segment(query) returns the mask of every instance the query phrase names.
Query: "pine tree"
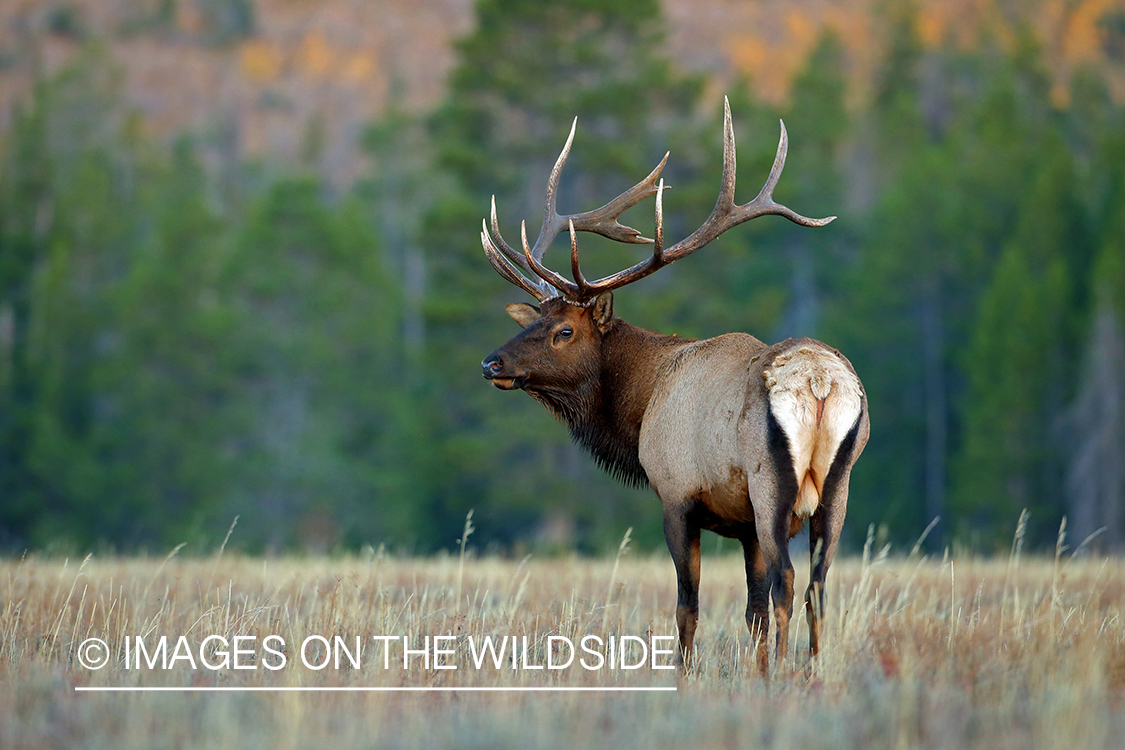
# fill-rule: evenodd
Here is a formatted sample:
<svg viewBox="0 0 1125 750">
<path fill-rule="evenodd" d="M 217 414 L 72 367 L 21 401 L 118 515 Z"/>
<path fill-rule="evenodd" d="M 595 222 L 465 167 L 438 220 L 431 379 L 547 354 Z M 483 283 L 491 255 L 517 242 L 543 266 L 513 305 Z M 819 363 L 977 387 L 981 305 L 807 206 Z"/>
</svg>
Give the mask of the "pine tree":
<svg viewBox="0 0 1125 750">
<path fill-rule="evenodd" d="M 859 522 L 853 528 L 879 523 L 914 536 L 936 518 L 946 515 L 946 482 L 950 402 L 949 389 L 949 281 L 957 272 L 960 252 L 952 240 L 957 234 L 957 160 L 942 144 L 943 133 L 927 133 L 923 109 L 923 64 L 927 62 L 917 31 L 917 4 L 908 0 L 888 0 L 881 15 L 887 20 L 885 50 L 876 75 L 872 102 L 861 122 L 848 180 L 860 186 L 852 197 L 852 206 L 866 211 L 857 227 L 862 255 L 849 279 L 852 292 L 847 316 L 836 316 L 850 357 L 860 363 L 872 408 L 873 436 L 864 459 L 856 466 L 857 493 L 867 487 L 880 501 L 858 508 Z M 931 545 L 941 544 L 945 530 L 940 526 L 928 537 Z"/>
<path fill-rule="evenodd" d="M 51 166 L 46 156 L 46 119 L 45 92 L 39 87 L 29 108 L 15 113 L 13 126 L 7 135 L 4 162 L 0 172 L 0 316 L 9 332 L 4 338 L 0 352 L 0 495 L 6 499 L 0 506 L 0 545 L 26 540 L 34 521 L 36 504 L 31 494 L 34 478 L 27 463 L 25 447 L 29 442 L 36 396 L 36 375 L 31 361 L 30 334 L 35 274 L 43 264 L 49 242 L 49 225 L 45 219 L 51 215 Z"/>
<path fill-rule="evenodd" d="M 1120 159 L 1125 150 L 1125 128 L 1118 124 L 1117 128 L 1108 127 L 1098 153 L 1103 157 L 1098 163 L 1110 173 L 1103 176 L 1107 197 L 1101 218 L 1101 248 L 1091 270 L 1087 289 L 1092 312 L 1085 333 L 1074 401 L 1066 415 L 1066 508 L 1073 533 L 1079 541 L 1098 533 L 1096 547 L 1114 550 L 1125 549 L 1125 238 L 1125 163 Z"/>
<path fill-rule="evenodd" d="M 438 168 L 451 177 L 451 188 L 435 199 L 424 223 L 421 243 L 427 264 L 427 333 L 431 428 L 425 434 L 445 460 L 428 471 L 433 515 L 443 521 L 440 539 L 455 539 L 466 510 L 477 507 L 478 528 L 504 542 L 526 535 L 549 512 L 562 512 L 572 523 L 595 527 L 614 538 L 621 529 L 603 522 L 620 513 L 621 503 L 641 501 L 597 475 L 559 427 L 533 402 L 495 394 L 480 379 L 479 360 L 514 333 L 503 311 L 503 304 L 519 293 L 493 273 L 482 253 L 478 236 L 492 194 L 496 195 L 501 231 L 508 240 L 518 242 L 520 220 L 526 219 L 533 236 L 541 216 L 546 178 L 576 114 L 580 123 L 560 189 L 559 209 L 568 213 L 598 206 L 644 176 L 670 146 L 675 151 L 694 109 L 699 84 L 676 75 L 661 53 L 660 7 L 654 0 L 631 0 L 610 5 L 576 0 L 545 4 L 521 0 L 480 0 L 475 31 L 457 45 L 459 61 L 450 78 L 450 94 L 431 121 Z M 584 266 L 592 277 L 634 263 L 645 248 L 623 247 L 582 236 Z M 636 210 L 636 225 L 651 226 L 650 204 Z M 572 476 L 574 481 L 544 483 L 544 477 Z M 558 263 L 557 249 L 548 253 L 547 263 Z M 677 185 L 673 167 L 668 180 Z"/>
<path fill-rule="evenodd" d="M 828 32 L 822 37 L 791 85 L 793 101 L 785 118 L 793 151 L 787 163 L 784 189 L 787 203 L 818 214 L 837 214 L 845 211 L 841 173 L 844 142 L 849 133 L 850 119 L 845 104 L 845 59 L 843 45 L 834 33 Z M 838 268 L 844 261 L 840 248 L 846 232 L 842 224 L 824 232 L 794 232 L 781 225 L 774 226 L 775 236 L 784 239 L 770 247 L 755 248 L 754 253 L 774 252 L 791 262 L 788 309 L 784 321 L 774 337 L 778 339 L 794 336 L 820 336 L 823 287 L 837 287 L 841 275 Z"/>
<path fill-rule="evenodd" d="M 1064 263 L 1060 257 L 1035 257 L 1034 248 L 1016 239 L 1007 247 L 981 300 L 974 333 L 966 354 L 969 389 L 964 428 L 965 436 L 957 472 L 956 500 L 965 532 L 974 529 L 995 539 L 998 532 L 1007 531 L 1023 509 L 1029 510 L 1038 525 L 1057 528 L 1058 458 L 1052 438 L 1053 419 L 1058 413 L 1061 358 L 1069 281 Z"/>
<path fill-rule="evenodd" d="M 12 313 L 11 386 L 0 409 L 8 414 L 0 428 L 6 488 L 0 526 L 8 526 L 4 535 L 23 543 L 54 538 L 52 530 L 62 529 L 61 540 L 97 534 L 91 513 L 106 500 L 95 496 L 99 465 L 88 448 L 97 407 L 93 369 L 116 343 L 116 330 L 105 325 L 111 287 L 127 264 L 139 227 L 134 220 L 140 162 L 129 118 L 120 107 L 118 70 L 93 46 L 51 78 L 38 82 L 29 111 L 19 120 L 13 132 L 15 148 L 3 174 L 4 232 L 3 287 Z M 129 510 L 123 505 L 120 518 L 128 518 Z"/>
<path fill-rule="evenodd" d="M 296 543 L 312 549 L 407 537 L 418 517 L 415 507 L 402 503 L 399 447 L 404 431 L 398 366 L 402 361 L 399 287 L 389 276 L 372 231 L 355 204 L 329 205 L 323 198 L 321 185 L 313 178 L 280 179 L 250 205 L 248 217 L 219 271 L 219 301 L 236 315 L 240 328 L 221 354 L 241 412 L 226 420 L 238 469 L 231 477 L 232 508 L 258 530 L 254 542 L 274 548 Z"/>
</svg>

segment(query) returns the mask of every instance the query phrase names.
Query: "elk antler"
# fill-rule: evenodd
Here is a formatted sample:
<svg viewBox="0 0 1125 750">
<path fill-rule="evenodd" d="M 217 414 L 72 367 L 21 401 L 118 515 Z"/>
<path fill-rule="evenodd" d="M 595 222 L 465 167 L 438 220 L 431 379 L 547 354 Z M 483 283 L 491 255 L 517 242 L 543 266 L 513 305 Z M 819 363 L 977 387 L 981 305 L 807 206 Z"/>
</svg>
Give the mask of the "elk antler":
<svg viewBox="0 0 1125 750">
<path fill-rule="evenodd" d="M 723 170 L 719 197 L 708 219 L 692 234 L 667 249 L 663 248 L 663 180 L 656 181 L 669 155 L 642 181 L 599 209 L 581 214 L 560 216 L 555 209 L 558 180 L 573 140 L 576 121 L 548 182 L 544 223 L 534 247 L 528 245 L 525 221 L 521 226 L 522 254 L 515 252 L 500 236 L 493 197 L 491 214 L 492 230 L 499 245 L 494 244 L 487 225 L 482 226 L 482 243 L 489 260 L 500 275 L 542 301 L 554 295 L 551 286 L 572 303 L 585 304 L 601 293 L 627 285 L 698 250 L 729 229 L 760 216 L 770 214 L 780 215 L 804 226 L 824 226 L 836 218 L 811 219 L 773 201 L 772 194 L 784 167 L 788 145 L 787 134 L 782 121 L 780 140 L 773 165 L 765 183 L 756 197 L 748 203 L 738 206 L 734 201 L 736 170 L 735 144 L 729 101 L 724 100 L 724 147 Z M 592 282 L 586 281 L 579 270 L 576 231 L 593 232 L 621 242 L 654 244 L 653 254 L 630 268 Z M 656 197 L 654 240 L 642 237 L 637 230 L 622 225 L 616 220 L 621 213 L 653 193 Z M 547 247 L 564 227 L 568 227 L 571 235 L 571 261 L 573 282 L 541 264 Z M 519 269 L 532 272 L 542 280 L 539 284 L 531 281 Z"/>
</svg>

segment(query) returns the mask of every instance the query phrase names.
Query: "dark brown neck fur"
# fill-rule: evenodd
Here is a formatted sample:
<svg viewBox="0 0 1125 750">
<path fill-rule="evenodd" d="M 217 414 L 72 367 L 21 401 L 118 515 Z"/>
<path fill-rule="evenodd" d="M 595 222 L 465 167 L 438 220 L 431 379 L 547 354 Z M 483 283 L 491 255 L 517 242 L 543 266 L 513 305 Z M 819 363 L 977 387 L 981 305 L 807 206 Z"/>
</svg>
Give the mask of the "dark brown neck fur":
<svg viewBox="0 0 1125 750">
<path fill-rule="evenodd" d="M 577 387 L 535 390 L 527 389 L 529 393 L 567 424 L 575 441 L 588 450 L 600 467 L 622 482 L 635 487 L 646 487 L 648 479 L 639 460 L 639 433 L 643 417 L 668 354 L 689 341 L 644 330 L 615 318 L 604 334 L 601 343 L 601 358 L 596 371 L 585 373 Z"/>
</svg>

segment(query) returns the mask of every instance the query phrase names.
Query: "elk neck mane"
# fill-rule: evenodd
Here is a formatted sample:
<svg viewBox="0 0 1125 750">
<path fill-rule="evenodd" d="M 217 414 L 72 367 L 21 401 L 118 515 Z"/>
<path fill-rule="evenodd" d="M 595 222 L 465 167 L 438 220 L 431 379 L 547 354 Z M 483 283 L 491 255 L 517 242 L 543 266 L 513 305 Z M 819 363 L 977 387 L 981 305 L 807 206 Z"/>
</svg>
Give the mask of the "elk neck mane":
<svg viewBox="0 0 1125 750">
<path fill-rule="evenodd" d="M 575 382 L 565 387 L 527 389 L 527 392 L 567 425 L 574 440 L 590 453 L 600 468 L 627 485 L 638 488 L 647 487 L 648 479 L 639 459 L 639 439 L 641 422 L 668 354 L 692 340 L 650 332 L 614 317 L 602 338 L 600 361 Z"/>
</svg>

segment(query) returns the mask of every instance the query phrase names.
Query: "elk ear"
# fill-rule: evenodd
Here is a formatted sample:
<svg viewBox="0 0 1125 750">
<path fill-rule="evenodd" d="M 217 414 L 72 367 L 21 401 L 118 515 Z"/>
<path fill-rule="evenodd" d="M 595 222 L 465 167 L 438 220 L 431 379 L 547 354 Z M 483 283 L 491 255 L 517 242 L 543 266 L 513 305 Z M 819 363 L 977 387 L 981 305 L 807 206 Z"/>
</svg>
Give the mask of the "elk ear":
<svg viewBox="0 0 1125 750">
<path fill-rule="evenodd" d="M 601 332 L 605 332 L 608 328 L 610 323 L 613 318 L 613 300 L 611 291 L 606 291 L 596 298 L 592 306 L 592 313 L 595 324 Z"/>
<path fill-rule="evenodd" d="M 505 306 L 506 312 L 524 329 L 540 318 L 540 310 L 534 306 L 524 303 L 512 303 Z"/>
</svg>

